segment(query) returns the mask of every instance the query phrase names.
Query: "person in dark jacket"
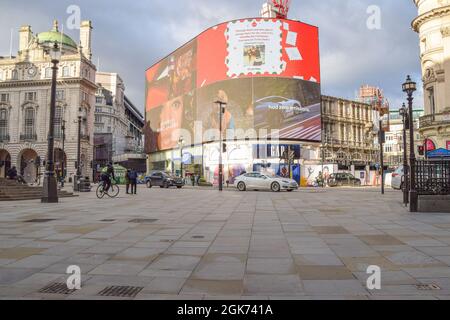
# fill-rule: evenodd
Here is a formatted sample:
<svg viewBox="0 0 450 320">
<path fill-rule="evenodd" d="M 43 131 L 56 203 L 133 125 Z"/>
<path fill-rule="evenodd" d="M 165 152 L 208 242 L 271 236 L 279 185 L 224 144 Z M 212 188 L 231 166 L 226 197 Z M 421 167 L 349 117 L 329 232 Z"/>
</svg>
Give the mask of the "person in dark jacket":
<svg viewBox="0 0 450 320">
<path fill-rule="evenodd" d="M 18 175 L 17 172 L 17 170 L 15 166 L 10 169 L 9 169 L 7 173 L 7 177 L 12 180 L 16 180 Z"/>
<path fill-rule="evenodd" d="M 136 171 L 137 170 L 131 169 L 129 174 L 129 178 L 131 186 L 131 194 L 137 195 L 137 183 L 138 175 Z"/>
<path fill-rule="evenodd" d="M 130 175 L 131 171 L 132 170 L 128 169 L 125 175 L 126 187 L 126 194 L 129 194 L 130 184 L 131 183 L 130 180 Z"/>
</svg>

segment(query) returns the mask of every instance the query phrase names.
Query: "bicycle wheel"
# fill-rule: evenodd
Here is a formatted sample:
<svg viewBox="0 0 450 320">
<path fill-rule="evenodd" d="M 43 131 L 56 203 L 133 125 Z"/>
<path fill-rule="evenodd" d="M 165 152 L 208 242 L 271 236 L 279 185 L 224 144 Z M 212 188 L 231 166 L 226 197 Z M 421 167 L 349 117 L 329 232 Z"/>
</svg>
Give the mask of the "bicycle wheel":
<svg viewBox="0 0 450 320">
<path fill-rule="evenodd" d="M 103 184 L 100 184 L 97 189 L 96 191 L 96 195 L 98 199 L 102 199 L 105 195 L 104 189 L 103 188 Z"/>
<path fill-rule="evenodd" d="M 118 185 L 111 185 L 111 187 L 107 194 L 110 198 L 114 198 L 118 196 L 120 192 L 120 189 Z"/>
</svg>

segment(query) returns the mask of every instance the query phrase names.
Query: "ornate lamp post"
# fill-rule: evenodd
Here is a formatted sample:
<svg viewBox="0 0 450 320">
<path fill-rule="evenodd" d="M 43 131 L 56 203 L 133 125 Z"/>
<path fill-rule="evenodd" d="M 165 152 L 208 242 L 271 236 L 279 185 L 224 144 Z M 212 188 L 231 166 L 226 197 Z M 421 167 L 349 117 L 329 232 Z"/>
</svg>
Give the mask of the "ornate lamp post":
<svg viewBox="0 0 450 320">
<path fill-rule="evenodd" d="M 402 118 L 403 126 L 403 170 L 404 174 L 403 175 L 404 179 L 403 186 L 404 202 L 405 206 L 407 206 L 409 202 L 409 178 L 408 176 L 409 172 L 407 156 L 407 136 L 406 132 L 409 125 L 409 118 L 408 111 L 404 102 L 402 108 L 400 108 L 399 112 Z"/>
<path fill-rule="evenodd" d="M 79 184 L 81 176 L 81 129 L 82 121 L 84 120 L 84 116 L 82 108 L 80 106 L 78 113 L 78 133 L 77 154 L 77 165 L 76 170 L 77 168 L 76 175 L 74 181 L 74 191 L 80 191 L 80 186 Z"/>
<path fill-rule="evenodd" d="M 50 114 L 48 140 L 47 161 L 43 187 L 43 195 L 41 201 L 43 203 L 57 203 L 59 202 L 58 198 L 57 183 L 55 175 L 54 156 L 54 122 L 56 106 L 56 91 L 57 79 L 58 65 L 61 58 L 61 52 L 56 41 L 52 48 L 49 49 L 47 53 L 50 55 L 52 64 L 52 78 L 51 91 Z"/>
<path fill-rule="evenodd" d="M 66 170 L 65 165 L 65 132 L 66 126 L 65 128 L 66 121 L 64 120 L 62 120 L 61 132 L 62 134 L 62 152 L 61 173 L 61 187 L 64 187 L 65 179 L 66 178 L 65 171 Z"/>
<path fill-rule="evenodd" d="M 220 130 L 219 137 L 219 144 L 220 142 L 219 149 L 219 191 L 223 191 L 223 155 L 224 147 L 222 135 L 222 126 L 223 126 L 222 122 L 223 114 L 225 113 L 225 109 L 228 103 L 218 100 L 214 102 L 214 103 L 218 104 L 220 108 L 219 115 L 219 132 Z"/>
<path fill-rule="evenodd" d="M 410 212 L 418 212 L 418 194 L 416 190 L 415 168 L 416 157 L 414 147 L 415 149 L 414 136 L 414 127 L 413 104 L 413 94 L 417 89 L 416 83 L 412 81 L 410 76 L 408 74 L 406 81 L 402 86 L 403 90 L 407 95 L 408 104 L 409 110 L 409 119 L 410 141 Z"/>
</svg>

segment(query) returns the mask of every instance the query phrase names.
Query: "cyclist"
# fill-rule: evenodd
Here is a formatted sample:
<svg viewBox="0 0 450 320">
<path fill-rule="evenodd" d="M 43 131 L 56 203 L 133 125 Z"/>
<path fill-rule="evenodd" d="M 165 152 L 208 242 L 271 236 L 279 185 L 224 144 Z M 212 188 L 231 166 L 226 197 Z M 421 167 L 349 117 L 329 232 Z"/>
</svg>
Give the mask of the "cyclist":
<svg viewBox="0 0 450 320">
<path fill-rule="evenodd" d="M 116 179 L 115 176 L 113 164 L 110 161 L 107 166 L 102 169 L 101 180 L 103 181 L 104 185 L 104 192 L 108 192 L 111 186 L 111 178 L 115 180 Z"/>
</svg>

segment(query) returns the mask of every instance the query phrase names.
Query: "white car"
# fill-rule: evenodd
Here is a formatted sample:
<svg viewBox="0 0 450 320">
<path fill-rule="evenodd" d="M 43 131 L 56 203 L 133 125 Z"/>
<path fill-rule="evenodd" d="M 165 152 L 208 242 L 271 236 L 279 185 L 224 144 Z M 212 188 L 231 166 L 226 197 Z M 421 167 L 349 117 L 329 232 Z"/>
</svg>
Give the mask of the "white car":
<svg viewBox="0 0 450 320">
<path fill-rule="evenodd" d="M 397 169 L 392 175 L 391 187 L 394 189 L 398 190 L 402 190 L 403 189 L 404 177 L 404 169 L 403 165 L 398 168 Z"/>
<path fill-rule="evenodd" d="M 242 175 L 236 178 L 234 185 L 239 191 L 254 190 L 270 190 L 274 192 L 279 192 L 283 190 L 290 192 L 294 190 L 298 190 L 299 186 L 296 181 L 288 178 L 286 178 L 264 174 L 257 172 L 250 172 Z"/>
</svg>

